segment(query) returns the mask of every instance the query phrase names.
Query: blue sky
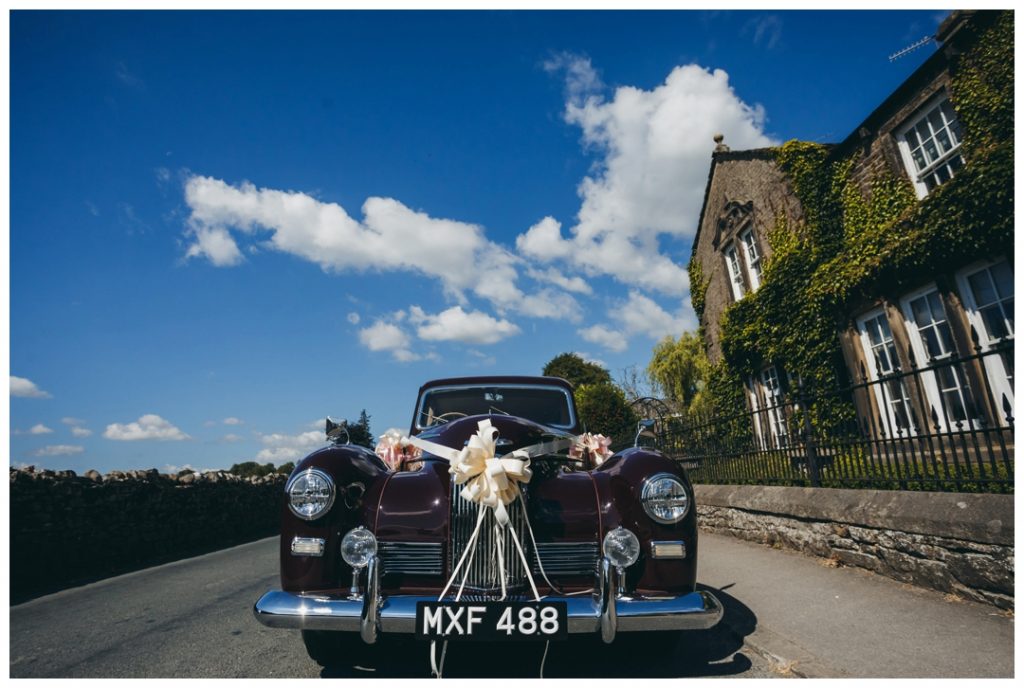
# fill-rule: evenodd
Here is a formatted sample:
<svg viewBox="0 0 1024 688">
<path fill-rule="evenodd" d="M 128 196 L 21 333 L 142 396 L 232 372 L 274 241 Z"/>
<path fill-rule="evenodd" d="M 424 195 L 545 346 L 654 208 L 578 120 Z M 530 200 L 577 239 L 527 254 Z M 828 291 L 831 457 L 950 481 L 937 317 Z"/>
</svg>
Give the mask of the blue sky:
<svg viewBox="0 0 1024 688">
<path fill-rule="evenodd" d="M 644 366 L 658 337 L 696 327 L 685 272 L 716 131 L 736 150 L 791 140 L 840 141 L 935 49 L 931 44 L 891 63 L 887 56 L 934 31 L 947 11 L 777 12 L 13 12 L 11 18 L 11 150 L 10 281 L 11 463 L 74 469 L 219 468 L 248 458 L 279 463 L 300 457 L 320 443 L 323 415 L 354 418 L 365 407 L 375 432 L 408 426 L 417 387 L 430 378 L 469 374 L 538 374 L 547 360 L 566 350 L 603 362 L 616 375 L 628 365 Z"/>
</svg>

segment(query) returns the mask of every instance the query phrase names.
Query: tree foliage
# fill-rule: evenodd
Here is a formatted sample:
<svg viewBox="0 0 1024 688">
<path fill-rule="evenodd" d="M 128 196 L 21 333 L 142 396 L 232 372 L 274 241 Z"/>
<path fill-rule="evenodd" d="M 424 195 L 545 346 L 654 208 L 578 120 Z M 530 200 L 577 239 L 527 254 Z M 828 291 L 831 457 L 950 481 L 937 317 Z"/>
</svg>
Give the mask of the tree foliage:
<svg viewBox="0 0 1024 688">
<path fill-rule="evenodd" d="M 560 354 L 552 359 L 544 366 L 543 375 L 562 378 L 570 382 L 577 388 L 589 384 L 611 384 L 612 380 L 609 371 L 594 363 L 583 360 L 579 355 L 570 352 Z"/>
<path fill-rule="evenodd" d="M 622 390 L 609 381 L 580 385 L 575 391 L 576 408 L 583 425 L 588 432 L 598 433 L 611 437 L 613 450 L 617 451 L 631 444 L 635 434 L 638 418 Z"/>
<path fill-rule="evenodd" d="M 356 445 L 365 447 L 371 449 L 375 448 L 375 439 L 370 428 L 370 417 L 363 408 L 356 423 L 347 423 L 347 427 L 350 443 Z"/>
<path fill-rule="evenodd" d="M 701 337 L 696 332 L 683 332 L 677 340 L 670 335 L 661 340 L 654 348 L 647 372 L 661 397 L 674 403 L 680 411 L 691 412 L 700 412 L 706 410 L 708 396 L 705 392 L 710 372 L 710 366 Z"/>
<path fill-rule="evenodd" d="M 254 461 L 245 461 L 247 462 L 237 463 L 228 468 L 228 472 L 240 477 L 262 477 L 279 471 L 272 463 L 260 464 Z"/>
</svg>

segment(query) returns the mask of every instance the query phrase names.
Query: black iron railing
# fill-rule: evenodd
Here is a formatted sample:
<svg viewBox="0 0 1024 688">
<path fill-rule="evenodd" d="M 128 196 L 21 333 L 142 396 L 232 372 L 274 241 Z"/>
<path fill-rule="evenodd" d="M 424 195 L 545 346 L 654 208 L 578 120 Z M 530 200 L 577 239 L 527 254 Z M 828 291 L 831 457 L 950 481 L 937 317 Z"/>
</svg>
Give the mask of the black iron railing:
<svg viewBox="0 0 1024 688">
<path fill-rule="evenodd" d="M 861 370 L 853 385 L 840 389 L 813 392 L 794 379 L 769 391 L 755 383 L 748 391 L 747 408 L 735 413 L 710 416 L 670 415 L 658 419 L 655 445 L 684 464 L 694 482 L 946 491 L 1013 492 L 1014 440 L 1013 340 L 990 346 L 970 356 L 933 359 L 919 367 L 911 350 L 907 352 L 908 367 L 879 374 L 877 361 L 872 371 Z"/>
</svg>

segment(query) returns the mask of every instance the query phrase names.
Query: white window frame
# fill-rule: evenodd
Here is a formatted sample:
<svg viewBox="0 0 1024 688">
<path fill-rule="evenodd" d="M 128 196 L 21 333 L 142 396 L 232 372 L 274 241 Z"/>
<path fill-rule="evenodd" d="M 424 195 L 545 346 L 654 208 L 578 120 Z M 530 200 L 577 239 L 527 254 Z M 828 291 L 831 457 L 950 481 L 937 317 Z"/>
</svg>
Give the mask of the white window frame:
<svg viewBox="0 0 1024 688">
<path fill-rule="evenodd" d="M 776 448 L 784 448 L 790 445 L 790 433 L 783 403 L 784 399 L 781 384 L 781 378 L 775 365 L 768 365 L 758 373 L 757 381 L 763 398 L 769 433 L 774 442 Z M 779 395 L 771 394 L 765 379 L 770 370 L 773 374 Z"/>
<path fill-rule="evenodd" d="M 969 323 L 973 326 L 978 335 L 981 352 L 989 351 L 997 341 L 990 336 L 968 280 L 968 277 L 982 270 L 991 268 L 1001 262 L 1010 263 L 1005 257 L 999 259 L 978 261 L 963 268 L 956 273 L 956 281 Z M 993 393 L 999 425 L 1006 423 L 1002 407 L 1001 398 L 1005 394 L 1013 412 L 1015 408 L 1015 400 L 1013 387 L 1007 379 L 1007 372 L 999 355 L 991 355 L 983 358 L 985 370 Z M 1015 334 L 1011 332 L 1006 339 L 1014 340 Z"/>
<path fill-rule="evenodd" d="M 756 244 L 756 239 L 752 228 L 748 228 L 739 235 L 739 243 L 742 248 L 752 292 L 757 290 L 761 284 L 762 266 L 763 259 Z M 751 257 L 751 249 L 753 249 L 755 256 Z"/>
<path fill-rule="evenodd" d="M 912 117 L 897 130 L 895 135 L 905 168 L 912 183 L 919 199 L 925 198 L 929 192 L 924 179 L 941 166 L 946 164 L 958 153 L 963 161 L 962 146 L 962 140 L 957 140 L 952 148 L 919 172 L 913 158 L 911 148 L 906 136 L 909 131 L 913 129 L 944 101 L 949 101 L 949 94 L 944 90 L 940 90 L 912 115 Z M 951 139 L 956 134 L 950 128 L 943 114 L 945 128 L 950 131 Z M 950 178 L 956 174 L 953 170 L 949 170 Z"/>
<path fill-rule="evenodd" d="M 735 243 L 731 243 L 722 250 L 726 263 L 728 276 L 734 300 L 738 301 L 746 295 L 746 286 L 742 277 L 743 267 L 740 256 L 740 252 Z M 730 255 L 731 253 L 735 260 L 731 259 Z"/>
<path fill-rule="evenodd" d="M 747 386 L 750 399 L 755 437 L 758 449 L 768 449 L 767 445 L 765 441 L 760 418 L 761 410 L 758 393 L 759 393 L 759 387 L 754 376 L 748 376 L 747 381 Z"/>
<path fill-rule="evenodd" d="M 946 324 L 951 328 L 948 312 L 935 283 L 931 283 L 904 295 L 900 299 L 900 306 L 903 317 L 903 322 L 919 369 L 930 366 L 927 348 L 913 313 L 911 302 L 934 293 L 938 294 Z M 946 432 L 956 429 L 956 419 L 950 418 L 947 424 L 948 410 L 944 409 L 942 396 L 937 371 L 925 371 L 918 376 L 923 385 L 927 401 L 935 411 L 940 430 Z M 952 371 L 957 384 L 957 391 L 965 416 L 964 420 L 968 427 L 977 427 L 978 419 L 971 416 L 971 391 L 961 369 L 954 367 Z M 945 359 L 958 357 L 955 350 L 938 357 L 935 362 L 940 362 Z M 930 413 L 931 409 L 923 409 L 927 417 L 922 421 L 931 425 L 932 419 Z"/>
<path fill-rule="evenodd" d="M 908 428 L 901 428 L 891 400 L 886 400 L 882 387 L 884 383 L 880 382 L 880 377 L 867 328 L 867 323 L 881 316 L 885 319 L 892 336 L 892 326 L 889 322 L 885 307 L 878 307 L 862 314 L 856 318 L 863 354 L 867 364 L 870 386 L 873 390 L 878 408 L 889 422 L 878 429 L 889 438 L 891 430 L 895 430 L 895 437 L 905 437 L 914 436 L 915 432 L 913 420 L 913 406 L 911 397 L 905 383 L 905 378 L 900 378 L 900 388 L 903 396 L 902 402 L 908 421 Z M 870 424 L 874 424 L 873 418 Z"/>
</svg>

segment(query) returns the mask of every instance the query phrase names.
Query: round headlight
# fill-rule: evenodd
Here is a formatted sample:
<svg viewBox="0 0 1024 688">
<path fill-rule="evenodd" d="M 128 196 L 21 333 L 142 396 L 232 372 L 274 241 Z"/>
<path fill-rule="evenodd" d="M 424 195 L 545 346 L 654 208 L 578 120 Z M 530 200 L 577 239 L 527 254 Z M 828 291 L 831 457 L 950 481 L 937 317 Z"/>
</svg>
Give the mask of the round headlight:
<svg viewBox="0 0 1024 688">
<path fill-rule="evenodd" d="M 639 542 L 635 534 L 622 527 L 617 527 L 606 534 L 603 543 L 604 556 L 617 568 L 626 568 L 636 562 L 639 556 L 640 550 Z"/>
<path fill-rule="evenodd" d="M 641 497 L 642 504 L 648 516 L 658 523 L 669 524 L 675 523 L 684 518 L 688 511 L 690 503 L 685 487 L 679 479 L 667 473 L 662 473 L 649 478 L 644 485 Z"/>
<path fill-rule="evenodd" d="M 365 567 L 378 548 L 375 536 L 364 527 L 360 526 L 346 533 L 342 540 L 341 547 L 341 556 L 349 566 L 358 569 Z"/>
<path fill-rule="evenodd" d="M 335 496 L 335 490 L 333 482 L 327 474 L 317 469 L 308 469 L 293 477 L 286 487 L 289 507 L 293 514 L 304 520 L 313 520 L 325 514 L 332 506 Z"/>
</svg>

